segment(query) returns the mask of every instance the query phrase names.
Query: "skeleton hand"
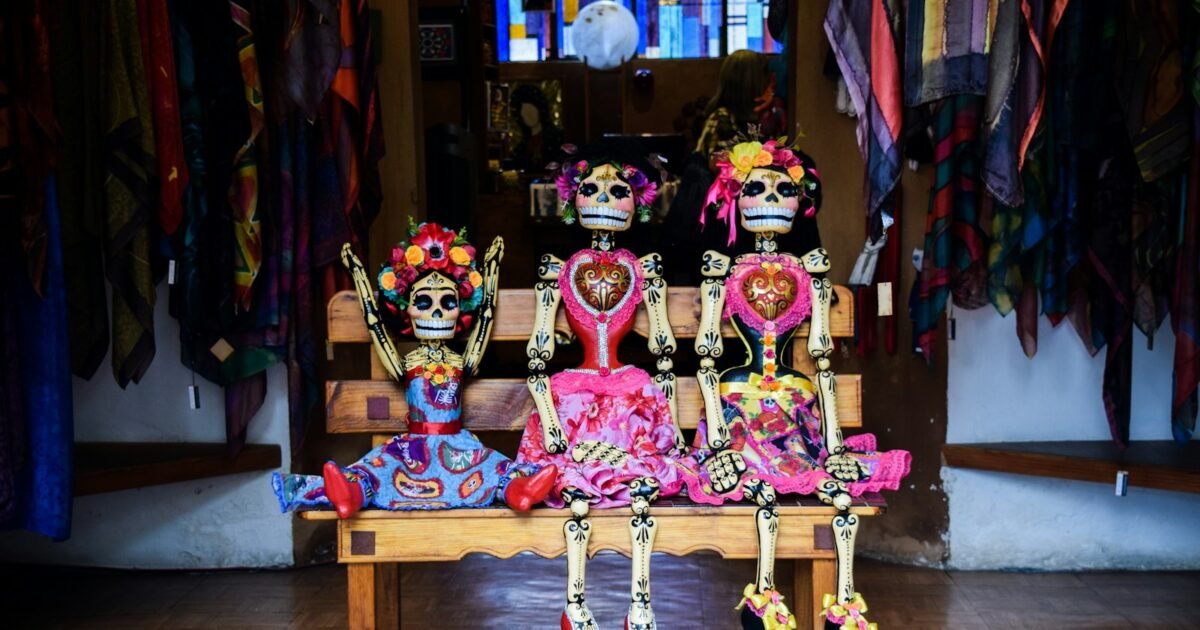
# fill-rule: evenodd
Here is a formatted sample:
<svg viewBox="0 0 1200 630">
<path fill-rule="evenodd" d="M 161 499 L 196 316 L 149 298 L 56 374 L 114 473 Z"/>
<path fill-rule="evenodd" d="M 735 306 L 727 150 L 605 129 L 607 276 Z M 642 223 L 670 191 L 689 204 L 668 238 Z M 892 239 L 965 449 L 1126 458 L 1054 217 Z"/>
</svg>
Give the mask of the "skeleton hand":
<svg viewBox="0 0 1200 630">
<path fill-rule="evenodd" d="M 483 277 L 483 285 L 482 287 L 484 296 L 494 296 L 497 290 L 498 276 L 498 270 L 500 262 L 503 258 L 505 252 L 504 243 L 502 237 L 497 236 L 492 242 L 484 256 L 482 267 Z"/>
<path fill-rule="evenodd" d="M 600 461 L 614 467 L 622 466 L 629 454 L 612 444 L 594 440 L 585 440 L 576 444 L 572 451 L 572 459 L 577 462 Z"/>
<path fill-rule="evenodd" d="M 824 465 L 825 471 L 837 480 L 848 483 L 862 480 L 867 474 L 866 466 L 857 459 L 843 452 L 829 455 Z"/>
<path fill-rule="evenodd" d="M 747 467 L 743 457 L 739 452 L 731 450 L 721 450 L 704 463 L 714 490 L 721 495 L 737 488 L 742 476 L 746 473 Z"/>
<path fill-rule="evenodd" d="M 354 253 L 350 243 L 344 243 L 341 252 L 341 259 L 344 266 L 352 272 L 358 269 L 361 269 L 363 265 Z"/>
</svg>

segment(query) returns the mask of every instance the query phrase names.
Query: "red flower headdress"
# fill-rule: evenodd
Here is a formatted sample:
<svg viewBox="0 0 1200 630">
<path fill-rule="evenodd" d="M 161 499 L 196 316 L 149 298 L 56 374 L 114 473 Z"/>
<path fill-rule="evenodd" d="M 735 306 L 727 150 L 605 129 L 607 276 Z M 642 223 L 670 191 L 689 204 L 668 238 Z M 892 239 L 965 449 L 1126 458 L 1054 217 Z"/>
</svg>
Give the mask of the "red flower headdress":
<svg viewBox="0 0 1200 630">
<path fill-rule="evenodd" d="M 820 194 L 820 178 L 811 159 L 799 151 L 786 146 L 786 138 L 764 142 L 750 141 L 738 143 L 731 150 L 715 153 L 715 162 L 718 173 L 706 196 L 704 211 L 700 215 L 701 225 L 705 224 L 707 212 L 715 206 L 717 210 L 717 218 L 725 221 L 729 228 L 728 243 L 733 244 L 736 239 L 736 204 L 738 195 L 751 170 L 755 168 L 773 167 L 783 170 L 796 182 L 800 189 L 801 209 L 806 217 L 813 218 L 819 208 Z"/>
<path fill-rule="evenodd" d="M 482 301 L 482 277 L 476 267 L 476 249 L 466 241 L 465 232 L 457 233 L 434 223 L 416 224 L 410 220 L 409 240 L 399 242 L 392 250 L 388 263 L 384 265 L 378 276 L 378 286 L 387 312 L 402 321 L 402 332 L 407 333 L 411 330 L 407 314 L 409 289 L 416 280 L 430 272 L 437 272 L 451 279 L 458 288 L 460 311 L 457 331 L 471 325 L 472 313 Z"/>
</svg>

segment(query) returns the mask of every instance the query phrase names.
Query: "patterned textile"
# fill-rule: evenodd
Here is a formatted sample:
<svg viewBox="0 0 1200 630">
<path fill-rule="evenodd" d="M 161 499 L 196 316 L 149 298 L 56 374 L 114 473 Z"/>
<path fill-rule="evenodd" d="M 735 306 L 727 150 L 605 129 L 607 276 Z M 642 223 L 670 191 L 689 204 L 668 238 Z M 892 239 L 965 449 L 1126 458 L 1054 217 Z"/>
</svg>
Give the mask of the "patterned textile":
<svg viewBox="0 0 1200 630">
<path fill-rule="evenodd" d="M 1125 6 L 1121 21 L 1116 24 L 1123 49 L 1119 51 L 1116 84 L 1122 87 L 1116 92 L 1125 118 L 1126 131 L 1132 142 L 1142 180 L 1152 181 L 1172 171 L 1188 158 L 1190 140 L 1188 127 L 1190 107 L 1186 97 L 1187 82 L 1184 72 L 1181 26 L 1187 23 L 1182 4 L 1171 0 L 1124 0 Z"/>
<path fill-rule="evenodd" d="M 151 269 L 149 224 L 152 201 L 151 179 L 154 175 L 154 135 L 140 37 L 136 29 L 138 21 L 136 0 L 112 0 L 102 16 L 103 114 L 106 176 L 104 184 L 107 224 L 105 267 L 112 289 L 112 358 L 114 375 L 120 387 L 140 381 L 154 356 L 153 316 L 155 292 Z"/>
<path fill-rule="evenodd" d="M 983 181 L 989 192 L 1003 205 L 1017 206 L 1022 204 L 1021 174 L 1034 134 L 1038 129 L 1045 105 L 1045 77 L 1055 32 L 1067 5 L 1067 0 L 1012 0 L 999 3 L 989 59 L 989 79 L 984 115 L 984 144 L 986 153 L 982 168 Z"/>
<path fill-rule="evenodd" d="M 36 292 L 44 294 L 47 250 L 47 220 L 45 216 L 45 187 L 50 170 L 56 162 L 61 140 L 55 119 L 52 78 L 49 65 L 50 51 L 47 23 L 47 0 L 34 0 L 30 2 L 14 3 L 4 11 L 8 14 L 7 31 L 0 34 L 0 45 L 11 44 L 10 48 L 0 55 L 9 55 L 10 89 L 15 141 L 20 150 L 20 159 L 13 165 L 20 172 L 18 204 L 21 221 L 21 247 L 24 254 L 24 265 Z"/>
<path fill-rule="evenodd" d="M 898 183 L 901 170 L 901 159 L 899 143 L 903 120 L 899 62 L 893 28 L 894 16 L 885 0 L 835 0 L 830 3 L 825 22 L 825 30 L 857 112 L 857 135 L 860 152 L 866 163 L 868 215 L 871 219 L 869 236 L 875 241 L 882 235 L 889 221 L 878 216 L 880 212 L 889 208 L 885 204 L 888 195 Z"/>
<path fill-rule="evenodd" d="M 660 484 L 660 496 L 664 498 L 676 495 L 683 489 L 686 478 L 694 474 L 694 464 L 687 458 L 673 455 L 675 433 L 668 403 L 661 390 L 655 386 L 646 372 L 634 366 L 624 366 L 604 375 L 594 370 L 570 370 L 553 375 L 550 380 L 554 403 L 569 446 L 564 453 L 552 454 L 545 451 L 540 417 L 535 409 L 525 427 L 516 462 L 541 467 L 552 464 L 558 466 L 559 476 L 552 491 L 545 501 L 550 507 L 562 507 L 561 490 L 573 486 L 585 492 L 593 506 L 601 508 L 630 505 L 628 483 L 643 477 L 655 478 Z M 613 446 L 628 454 L 620 464 L 597 459 L 579 462 L 573 459 L 571 451 L 584 442 L 600 442 Z"/>
<path fill-rule="evenodd" d="M 101 122 L 101 60 L 100 35 L 93 26 L 99 22 L 100 4 L 90 2 L 78 3 L 56 0 L 51 5 L 51 70 L 53 74 L 57 120 L 64 138 L 71 139 L 64 147 L 56 175 L 61 212 L 65 287 L 68 305 L 73 374 L 85 379 L 91 379 L 104 360 L 109 348 L 109 310 L 105 286 L 103 256 L 106 225 L 103 185 L 104 170 Z"/>
<path fill-rule="evenodd" d="M 720 376 L 723 419 L 730 429 L 732 449 L 741 452 L 748 469 L 737 488 L 723 494 L 716 492 L 704 466 L 686 478 L 689 498 L 700 503 L 719 504 L 743 499 L 741 486 L 755 478 L 770 482 L 779 493 L 812 494 L 821 481 L 830 477 L 823 467 L 828 455 L 824 443 L 815 387 L 807 377 L 779 363 L 792 333 L 811 315 L 810 278 L 796 259 L 790 255 L 757 254 L 740 257 L 726 280 L 726 305 L 724 314 L 750 349 L 747 364 L 725 370 Z M 863 465 L 864 478 L 848 487 L 853 495 L 898 488 L 900 480 L 908 473 L 911 456 L 905 451 L 876 452 L 874 435 L 858 435 L 843 440 L 849 454 Z M 701 462 L 714 454 L 705 448 L 708 418 L 702 419 L 696 433 L 695 456 Z"/>
<path fill-rule="evenodd" d="M 142 44 L 150 102 L 153 113 L 155 146 L 158 222 L 164 238 L 160 238 L 160 250 L 168 257 L 175 257 L 174 237 L 182 220 L 183 210 L 183 195 L 188 179 L 188 171 L 184 162 L 175 59 L 171 36 L 171 27 L 166 0 L 137 0 Z"/>
<path fill-rule="evenodd" d="M 264 107 L 251 14 L 244 2 L 230 1 L 230 7 L 237 34 L 238 57 L 250 124 L 250 133 L 234 159 L 234 174 L 229 193 L 233 216 L 235 243 L 233 277 L 233 298 L 235 311 L 249 311 L 252 303 L 252 288 L 263 262 L 262 228 L 258 209 L 259 195 L 258 159 L 255 143 L 264 126 Z"/>
<path fill-rule="evenodd" d="M 1193 129 L 1191 161 L 1188 168 L 1186 202 L 1181 211 L 1173 291 L 1171 297 L 1171 324 L 1175 336 L 1172 407 L 1172 435 L 1177 442 L 1184 443 L 1191 439 L 1195 431 L 1198 405 L 1198 384 L 1200 380 L 1200 107 L 1193 103 Z"/>
<path fill-rule="evenodd" d="M 913 322 L 914 350 L 932 362 L 936 326 L 952 293 L 956 304 L 965 308 L 977 308 L 984 304 L 986 238 L 980 226 L 979 205 L 977 140 L 981 102 L 980 97 L 964 95 L 950 98 L 937 104 L 933 126 L 935 158 L 921 269 L 914 285 L 914 300 L 911 306 Z"/>
<path fill-rule="evenodd" d="M 47 268 L 44 298 L 37 295 L 21 267 L 16 265 L 3 265 L 10 276 L 10 286 L 15 288 L 13 300 L 4 300 L 5 308 L 15 308 L 18 334 L 16 344 L 21 362 L 21 387 L 27 445 L 27 454 L 18 479 L 20 526 L 59 541 L 69 538 L 73 497 L 73 410 L 66 300 L 63 282 L 62 247 L 55 178 L 52 172 L 45 183 L 45 212 L 47 232 Z"/>
<path fill-rule="evenodd" d="M 1000 0 L 911 0 L 908 4 L 905 27 L 904 95 L 905 105 L 914 106 L 961 94 L 984 95 L 988 81 L 988 56 Z"/>
<path fill-rule="evenodd" d="M 514 467 L 512 460 L 485 446 L 469 431 L 461 429 L 453 434 L 401 434 L 369 452 L 354 464 L 344 468 L 347 478 L 362 483 L 366 505 L 389 510 L 427 510 L 489 506 L 500 496 L 511 474 L 528 473 L 531 467 Z M 461 413 L 462 370 L 453 367 L 436 381 L 427 378 L 422 367 L 407 372 L 406 398 L 409 403 L 409 421 L 442 424 L 459 421 Z M 284 511 L 309 506 L 329 506 L 322 477 L 311 475 L 281 475 L 276 472 L 271 481 Z"/>
</svg>

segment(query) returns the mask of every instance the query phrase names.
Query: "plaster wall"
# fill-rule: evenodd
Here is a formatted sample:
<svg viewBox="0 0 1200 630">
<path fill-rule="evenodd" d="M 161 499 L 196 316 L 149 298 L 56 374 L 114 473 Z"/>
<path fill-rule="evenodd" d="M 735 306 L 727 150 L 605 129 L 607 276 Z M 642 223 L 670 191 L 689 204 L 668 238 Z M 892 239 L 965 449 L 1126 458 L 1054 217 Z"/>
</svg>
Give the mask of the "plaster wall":
<svg viewBox="0 0 1200 630">
<path fill-rule="evenodd" d="M 1200 526 L 1200 501 L 1190 494 L 1130 487 L 1126 497 L 1115 497 L 1113 485 L 942 467 L 942 476 L 949 502 L 949 566 L 961 569 L 1015 568 L 1045 570 L 1117 568 L 1139 569 L 1200 568 L 1200 547 L 1193 536 Z M 1015 335 L 1015 316 L 1003 318 L 989 307 L 975 311 L 955 310 L 957 338 L 949 342 L 947 443 L 1110 439 L 1100 392 L 1104 353 L 1090 358 L 1068 322 L 1053 329 L 1045 318 L 1039 318 L 1039 353 L 1031 360 L 1025 357 Z M 1135 440 L 1169 440 L 1173 337 L 1169 327 L 1155 335 L 1153 351 L 1148 349 L 1146 336 L 1135 332 L 1131 437 Z"/>
<path fill-rule="evenodd" d="M 75 498 L 71 539 L 58 543 L 24 531 L 0 532 L 0 554 L 6 561 L 108 567 L 157 569 L 285 566 L 293 563 L 292 517 L 281 514 L 269 481 L 270 471 L 260 471 Z M 75 434 L 77 442 L 224 442 L 224 395 L 218 387 L 197 377 L 202 407 L 191 411 L 187 401 L 187 386 L 192 383 L 192 373 L 180 362 L 179 326 L 168 314 L 165 283 L 159 290 L 155 316 L 157 356 L 140 384 L 121 390 L 112 377 L 107 358 L 90 382 L 74 378 Z M 290 459 L 285 368 L 276 365 L 268 371 L 268 394 L 263 407 L 249 425 L 248 442 L 281 444 L 283 470 L 290 469 Z"/>
</svg>

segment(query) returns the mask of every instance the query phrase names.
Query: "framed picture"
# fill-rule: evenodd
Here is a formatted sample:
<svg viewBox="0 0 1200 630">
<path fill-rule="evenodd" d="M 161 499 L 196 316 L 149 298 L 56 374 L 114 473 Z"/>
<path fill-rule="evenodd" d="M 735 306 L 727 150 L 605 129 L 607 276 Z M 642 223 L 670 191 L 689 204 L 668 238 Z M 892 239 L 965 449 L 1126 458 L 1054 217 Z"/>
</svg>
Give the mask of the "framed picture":
<svg viewBox="0 0 1200 630">
<path fill-rule="evenodd" d="M 487 81 L 488 104 L 488 129 L 494 131 L 505 131 L 509 129 L 509 85 L 502 83 Z"/>
<path fill-rule="evenodd" d="M 463 9 L 451 7 L 432 7 L 420 9 L 418 24 L 418 56 L 423 78 L 439 79 L 451 78 L 460 73 L 460 69 L 464 61 L 464 35 L 465 13 Z"/>
</svg>

